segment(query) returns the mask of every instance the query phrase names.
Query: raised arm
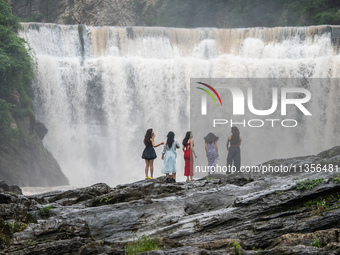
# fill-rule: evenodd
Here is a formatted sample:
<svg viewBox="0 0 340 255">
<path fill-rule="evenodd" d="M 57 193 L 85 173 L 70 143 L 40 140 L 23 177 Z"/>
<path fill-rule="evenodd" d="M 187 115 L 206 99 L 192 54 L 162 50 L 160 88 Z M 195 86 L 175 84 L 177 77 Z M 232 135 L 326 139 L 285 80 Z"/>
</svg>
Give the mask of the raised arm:
<svg viewBox="0 0 340 255">
<path fill-rule="evenodd" d="M 158 147 L 159 146 L 164 144 L 164 142 L 162 142 L 156 145 L 153 138 L 150 139 L 154 148 Z"/>
</svg>

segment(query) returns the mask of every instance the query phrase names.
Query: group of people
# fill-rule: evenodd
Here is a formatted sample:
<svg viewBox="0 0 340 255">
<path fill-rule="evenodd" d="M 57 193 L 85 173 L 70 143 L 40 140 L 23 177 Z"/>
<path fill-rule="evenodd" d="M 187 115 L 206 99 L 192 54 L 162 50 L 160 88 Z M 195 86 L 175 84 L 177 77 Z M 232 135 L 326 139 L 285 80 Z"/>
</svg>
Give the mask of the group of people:
<svg viewBox="0 0 340 255">
<path fill-rule="evenodd" d="M 153 162 L 157 157 L 154 147 L 155 148 L 163 144 L 164 146 L 162 153 L 162 160 L 164 160 L 162 171 L 162 173 L 166 174 L 166 182 L 170 182 L 170 174 L 172 174 L 172 181 L 176 183 L 177 161 L 177 156 L 176 149 L 180 148 L 179 142 L 175 140 L 175 136 L 174 132 L 170 131 L 167 136 L 167 141 L 156 144 L 155 141 L 155 134 L 153 129 L 147 129 L 143 142 L 145 146 L 142 156 L 146 163 L 145 172 L 145 179 L 153 179 Z M 232 134 L 228 137 L 226 145 L 228 151 L 227 162 L 227 166 L 231 166 L 233 164 L 236 169 L 239 169 L 241 160 L 240 155 L 241 136 L 237 127 L 233 126 L 231 130 Z M 184 171 L 184 176 L 186 176 L 188 182 L 193 180 L 193 157 L 197 158 L 194 147 L 193 135 L 191 131 L 188 131 L 185 136 L 182 143 L 182 149 L 184 153 L 185 166 Z M 208 161 L 208 172 L 210 173 L 211 167 L 216 166 L 219 159 L 219 155 L 217 143 L 219 139 L 215 134 L 209 133 L 205 138 L 204 136 L 206 156 Z M 150 168 L 150 178 L 148 174 Z"/>
</svg>

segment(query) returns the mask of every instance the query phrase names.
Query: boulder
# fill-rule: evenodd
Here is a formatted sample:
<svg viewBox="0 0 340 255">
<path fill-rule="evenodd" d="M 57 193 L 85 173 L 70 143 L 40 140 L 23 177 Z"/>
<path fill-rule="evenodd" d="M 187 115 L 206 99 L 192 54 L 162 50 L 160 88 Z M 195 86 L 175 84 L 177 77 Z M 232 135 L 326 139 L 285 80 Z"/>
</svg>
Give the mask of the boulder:
<svg viewBox="0 0 340 255">
<path fill-rule="evenodd" d="M 1 180 L 0 181 L 0 192 L 5 193 L 9 192 L 12 193 L 19 195 L 22 195 L 23 194 L 21 188 L 19 186 L 15 185 L 8 185 L 5 181 Z"/>
</svg>

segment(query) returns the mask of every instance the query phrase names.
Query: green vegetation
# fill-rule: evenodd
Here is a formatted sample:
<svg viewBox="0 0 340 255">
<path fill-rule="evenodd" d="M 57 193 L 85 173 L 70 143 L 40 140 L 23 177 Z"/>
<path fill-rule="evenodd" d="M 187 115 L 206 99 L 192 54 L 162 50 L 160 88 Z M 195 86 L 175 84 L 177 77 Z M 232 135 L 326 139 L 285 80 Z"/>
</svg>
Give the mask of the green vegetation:
<svg viewBox="0 0 340 255">
<path fill-rule="evenodd" d="M 335 177 L 337 178 L 332 178 L 332 180 L 335 184 L 339 184 L 340 182 L 340 177 Z"/>
<path fill-rule="evenodd" d="M 301 201 L 297 201 L 299 202 L 289 205 L 281 206 L 277 206 L 271 210 L 270 210 L 268 215 L 271 214 L 287 212 L 295 213 L 299 213 L 303 217 L 309 217 L 317 215 L 321 215 L 327 212 L 338 209 L 340 206 L 340 192 L 336 192 L 334 193 L 321 195 L 307 200 Z"/>
<path fill-rule="evenodd" d="M 241 250 L 241 246 L 235 241 L 233 243 L 234 250 L 234 254 L 237 255 L 241 255 L 242 254 Z"/>
<path fill-rule="evenodd" d="M 6 0 L 0 0 L 0 131 L 0 143 L 10 139 L 14 139 L 14 141 L 20 141 L 25 134 L 23 130 L 15 129 L 10 126 L 13 121 L 13 117 L 19 116 L 22 114 L 33 114 L 31 107 L 30 88 L 31 81 L 33 77 L 34 65 L 31 50 L 26 48 L 26 43 L 24 39 L 21 38 L 16 34 L 20 26 L 16 17 L 12 15 Z M 13 104 L 13 99 L 11 99 L 15 90 L 20 97 L 20 105 Z"/>
<path fill-rule="evenodd" d="M 104 203 L 109 203 L 110 199 L 109 197 L 104 197 L 106 198 L 102 198 L 100 199 L 100 203 L 106 202 Z M 118 200 L 118 199 L 117 198 L 117 200 Z"/>
<path fill-rule="evenodd" d="M 39 210 L 39 214 L 43 217 L 47 217 L 50 216 L 50 210 L 54 208 L 55 207 L 49 206 L 41 208 L 37 209 Z"/>
<path fill-rule="evenodd" d="M 318 203 L 316 204 L 317 208 L 316 210 L 317 214 L 321 215 L 323 211 L 324 212 L 327 211 L 327 207 L 328 209 L 326 202 L 326 200 L 324 199 L 322 199 L 316 202 Z"/>
<path fill-rule="evenodd" d="M 5 224 L 9 227 L 10 233 L 13 233 L 14 231 L 15 222 L 11 223 L 7 223 Z"/>
<path fill-rule="evenodd" d="M 150 26 L 183 27 L 258 27 L 266 26 L 267 27 L 282 26 L 299 26 L 325 24 L 335 25 L 340 23 L 339 2 L 330 0 L 229 0 L 215 0 L 211 1 L 201 0 L 158 0 L 155 6 L 149 6 L 140 19 L 143 22 Z M 144 7 L 140 2 L 144 2 L 139 0 L 134 0 L 135 6 L 139 8 Z"/>
<path fill-rule="evenodd" d="M 32 240 L 30 240 L 29 242 L 28 240 L 28 245 L 32 246 L 33 244 L 34 246 L 36 242 Z"/>
<path fill-rule="evenodd" d="M 262 249 L 261 248 L 257 249 L 254 247 L 251 249 L 256 253 L 258 253 L 262 251 Z"/>
<path fill-rule="evenodd" d="M 75 235 L 70 232 L 70 231 L 66 231 L 66 233 L 60 238 L 63 240 L 70 239 Z"/>
<path fill-rule="evenodd" d="M 137 241 L 135 241 L 125 246 L 125 254 L 130 255 L 137 254 L 142 252 L 160 249 L 159 242 L 157 237 L 151 239 L 151 238 L 144 235 L 142 237 L 137 239 Z"/>
<path fill-rule="evenodd" d="M 313 240 L 310 244 L 310 246 L 315 246 L 313 247 L 321 248 L 321 246 L 319 242 L 319 239 L 317 239 Z"/>
<path fill-rule="evenodd" d="M 296 187 L 297 190 L 311 189 L 320 184 L 325 182 L 326 181 L 322 178 L 317 178 L 319 179 L 309 179 L 302 181 L 297 182 Z"/>
<path fill-rule="evenodd" d="M 13 233 L 23 231 L 27 226 L 27 224 L 20 221 L 15 221 L 11 223 L 7 222 L 6 225 L 8 226 L 9 230 L 9 231 L 12 235 Z"/>
<path fill-rule="evenodd" d="M 303 206 L 313 213 L 313 215 L 320 215 L 325 212 L 328 211 L 336 209 L 340 206 L 340 193 L 334 194 L 321 196 L 315 199 L 312 199 L 304 203 Z"/>
</svg>

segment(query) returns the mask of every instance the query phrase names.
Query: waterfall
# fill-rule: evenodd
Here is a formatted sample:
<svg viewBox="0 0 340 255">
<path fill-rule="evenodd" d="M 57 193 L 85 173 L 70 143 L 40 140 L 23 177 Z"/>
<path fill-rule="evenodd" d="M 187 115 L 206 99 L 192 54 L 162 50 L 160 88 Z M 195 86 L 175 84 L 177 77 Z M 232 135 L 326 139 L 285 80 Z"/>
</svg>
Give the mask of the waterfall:
<svg viewBox="0 0 340 255">
<path fill-rule="evenodd" d="M 43 142 L 56 158 L 72 185 L 81 186 L 102 182 L 114 185 L 143 179 L 145 164 L 141 157 L 144 146 L 142 142 L 147 129 L 152 127 L 156 135 L 156 143 L 165 141 L 168 131 L 174 131 L 176 140 L 182 141 L 186 132 L 189 128 L 189 110 L 190 78 L 340 78 L 340 58 L 337 51 L 339 28 L 330 26 L 232 29 L 201 28 L 189 29 L 150 27 L 99 27 L 30 23 L 22 23 L 23 29 L 18 33 L 26 40 L 34 51 L 38 66 L 32 87 L 34 96 L 33 106 L 37 118 L 45 124 L 49 131 Z M 301 151 L 301 155 L 316 153 L 331 146 L 339 144 L 339 134 L 332 125 L 326 138 L 327 143 Z M 332 99 L 333 109 L 327 108 L 326 123 L 333 123 L 337 117 L 338 98 L 334 96 L 335 90 L 333 97 L 325 98 L 326 102 Z M 264 156 L 249 161 L 258 164 L 282 154 L 278 150 L 274 153 L 269 147 Z M 162 147 L 157 147 L 156 152 L 158 157 L 155 161 L 155 177 L 160 176 L 162 165 L 161 155 Z M 183 152 L 178 151 L 178 177 L 182 178 L 184 165 Z M 242 151 L 244 157 L 251 154 L 251 148 Z M 224 137 L 218 145 L 225 147 Z M 223 163 L 227 155 L 220 155 Z M 254 136 L 251 140 L 255 143 L 259 143 Z M 320 121 L 319 126 L 325 124 Z"/>
</svg>

